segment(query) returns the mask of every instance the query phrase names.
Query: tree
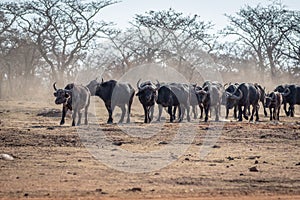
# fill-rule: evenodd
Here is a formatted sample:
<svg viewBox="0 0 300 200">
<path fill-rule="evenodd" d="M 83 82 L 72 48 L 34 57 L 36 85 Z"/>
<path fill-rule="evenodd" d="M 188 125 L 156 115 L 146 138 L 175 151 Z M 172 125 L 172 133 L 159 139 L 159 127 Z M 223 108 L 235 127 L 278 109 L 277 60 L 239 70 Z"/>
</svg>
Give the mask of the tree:
<svg viewBox="0 0 300 200">
<path fill-rule="evenodd" d="M 115 48 L 121 55 L 124 67 L 128 67 L 144 63 L 160 63 L 163 65 L 171 64 L 179 71 L 188 69 L 193 70 L 194 65 L 200 63 L 201 57 L 194 56 L 201 51 L 211 52 L 214 48 L 214 41 L 216 37 L 208 33 L 213 26 L 210 22 L 208 23 L 201 21 L 199 15 L 187 16 L 172 9 L 159 11 L 150 11 L 140 15 L 136 15 L 129 29 L 127 29 L 125 33 L 121 33 L 111 38 Z M 191 74 L 191 72 L 181 72 Z"/>
<path fill-rule="evenodd" d="M 17 13 L 17 10 L 23 10 L 22 14 L 18 15 L 19 18 L 18 23 L 25 31 L 29 33 L 43 58 L 50 67 L 52 79 L 63 82 L 66 77 L 76 69 L 76 61 L 83 55 L 83 51 L 87 49 L 93 40 L 102 35 L 100 34 L 110 31 L 109 27 L 112 24 L 102 21 L 96 22 L 95 19 L 96 15 L 105 7 L 116 3 L 116 1 L 108 0 L 93 1 L 85 2 L 78 0 L 73 1 L 67 0 L 37 0 L 33 1 L 28 1 L 21 3 L 6 3 L 6 7 L 13 13 Z"/>
<path fill-rule="evenodd" d="M 246 7 L 241 9 L 235 16 L 226 15 L 228 18 L 231 24 L 222 32 L 226 35 L 236 35 L 238 39 L 236 40 L 244 43 L 245 47 L 250 49 L 253 53 L 254 58 L 257 60 L 259 68 L 262 74 L 265 72 L 266 68 L 269 68 L 271 73 L 271 77 L 275 77 L 276 73 L 276 68 L 282 55 L 281 50 L 283 46 L 284 42 L 286 36 L 290 34 L 293 28 L 294 24 L 289 22 L 290 16 L 290 11 L 286 10 L 283 4 L 279 1 L 276 0 L 269 5 L 265 7 L 259 5 L 255 7 L 246 6 Z"/>
</svg>

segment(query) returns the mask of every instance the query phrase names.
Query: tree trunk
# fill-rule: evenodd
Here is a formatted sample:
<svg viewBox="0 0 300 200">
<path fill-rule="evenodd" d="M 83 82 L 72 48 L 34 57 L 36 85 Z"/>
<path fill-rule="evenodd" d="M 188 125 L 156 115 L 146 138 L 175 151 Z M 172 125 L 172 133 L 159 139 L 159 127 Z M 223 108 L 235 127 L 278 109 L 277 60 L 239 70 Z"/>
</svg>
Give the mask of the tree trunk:
<svg viewBox="0 0 300 200">
<path fill-rule="evenodd" d="M 272 51 L 269 47 L 267 50 L 267 53 L 270 65 L 270 69 L 271 75 L 270 73 L 271 77 L 271 80 L 276 77 L 276 70 L 274 60 L 273 58 Z"/>
</svg>

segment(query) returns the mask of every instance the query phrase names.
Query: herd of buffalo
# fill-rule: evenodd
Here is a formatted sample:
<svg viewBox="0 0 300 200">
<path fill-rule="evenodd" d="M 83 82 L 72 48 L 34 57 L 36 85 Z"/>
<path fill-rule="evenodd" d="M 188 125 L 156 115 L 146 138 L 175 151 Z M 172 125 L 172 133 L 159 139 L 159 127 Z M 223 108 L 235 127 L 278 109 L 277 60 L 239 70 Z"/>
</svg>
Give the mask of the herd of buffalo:
<svg viewBox="0 0 300 200">
<path fill-rule="evenodd" d="M 215 81 L 205 81 L 202 86 L 194 84 L 176 83 L 164 83 L 148 81 L 142 82 L 142 84 L 140 79 L 137 83 L 137 96 L 144 109 L 144 123 L 150 123 L 153 118 L 154 108 L 155 104 L 158 104 L 159 113 L 157 121 L 160 121 L 163 108 L 165 106 L 170 117 L 170 123 L 176 119 L 176 110 L 178 110 L 177 118 L 180 123 L 183 119 L 186 111 L 187 121 L 190 121 L 190 108 L 191 106 L 194 118 L 197 118 L 197 105 L 200 109 L 200 119 L 202 119 L 204 109 L 204 121 L 207 122 L 211 111 L 215 112 L 215 121 L 219 120 L 221 105 L 224 105 L 226 109 L 226 118 L 228 118 L 229 110 L 234 109 L 234 117 L 241 121 L 244 119 L 252 121 L 255 114 L 255 120 L 259 122 L 259 116 L 258 112 L 260 107 L 259 102 L 263 107 L 265 116 L 267 116 L 266 108 L 269 108 L 270 116 L 270 120 L 279 120 L 280 109 L 282 104 L 287 116 L 294 117 L 295 110 L 294 105 L 300 105 L 300 86 L 294 84 L 277 86 L 273 91 L 267 94 L 264 87 L 256 83 L 230 83 L 224 85 Z M 127 123 L 130 123 L 130 113 L 133 100 L 136 90 L 128 83 L 124 83 L 113 80 L 97 82 L 97 79 L 92 81 L 86 86 L 71 83 L 66 85 L 64 89 L 56 89 L 56 83 L 52 84 L 55 90 L 54 95 L 56 97 L 55 104 L 63 104 L 61 125 L 65 123 L 64 119 L 68 110 L 73 110 L 72 119 L 73 117 L 72 126 L 75 126 L 75 121 L 78 114 L 77 126 L 81 124 L 82 110 L 84 110 L 85 120 L 85 124 L 89 124 L 87 118 L 90 101 L 90 96 L 98 96 L 103 100 L 109 115 L 107 123 L 113 123 L 112 117 L 115 106 L 119 106 L 122 112 L 119 123 L 124 121 L 125 114 L 127 114 Z"/>
</svg>

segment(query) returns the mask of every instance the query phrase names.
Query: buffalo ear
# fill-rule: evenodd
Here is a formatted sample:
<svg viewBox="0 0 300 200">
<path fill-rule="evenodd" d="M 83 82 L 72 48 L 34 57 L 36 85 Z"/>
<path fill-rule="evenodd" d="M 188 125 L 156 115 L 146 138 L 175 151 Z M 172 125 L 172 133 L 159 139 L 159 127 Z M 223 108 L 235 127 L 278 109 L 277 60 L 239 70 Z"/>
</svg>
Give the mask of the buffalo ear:
<svg viewBox="0 0 300 200">
<path fill-rule="evenodd" d="M 53 94 L 56 98 L 57 96 L 57 92 L 54 92 Z"/>
</svg>

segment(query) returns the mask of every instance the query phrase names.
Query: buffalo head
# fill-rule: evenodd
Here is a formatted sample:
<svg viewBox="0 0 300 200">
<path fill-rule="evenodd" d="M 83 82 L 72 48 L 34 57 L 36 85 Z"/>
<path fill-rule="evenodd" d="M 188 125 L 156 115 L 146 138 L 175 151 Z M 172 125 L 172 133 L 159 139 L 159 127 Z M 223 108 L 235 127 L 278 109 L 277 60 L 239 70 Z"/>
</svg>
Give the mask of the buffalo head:
<svg viewBox="0 0 300 200">
<path fill-rule="evenodd" d="M 62 89 L 57 89 L 56 86 L 56 81 L 53 85 L 54 91 L 55 89 L 54 96 L 56 97 L 55 102 L 57 104 L 61 104 L 66 103 L 68 98 L 70 98 L 71 94 L 71 91 L 70 90 Z"/>
</svg>

